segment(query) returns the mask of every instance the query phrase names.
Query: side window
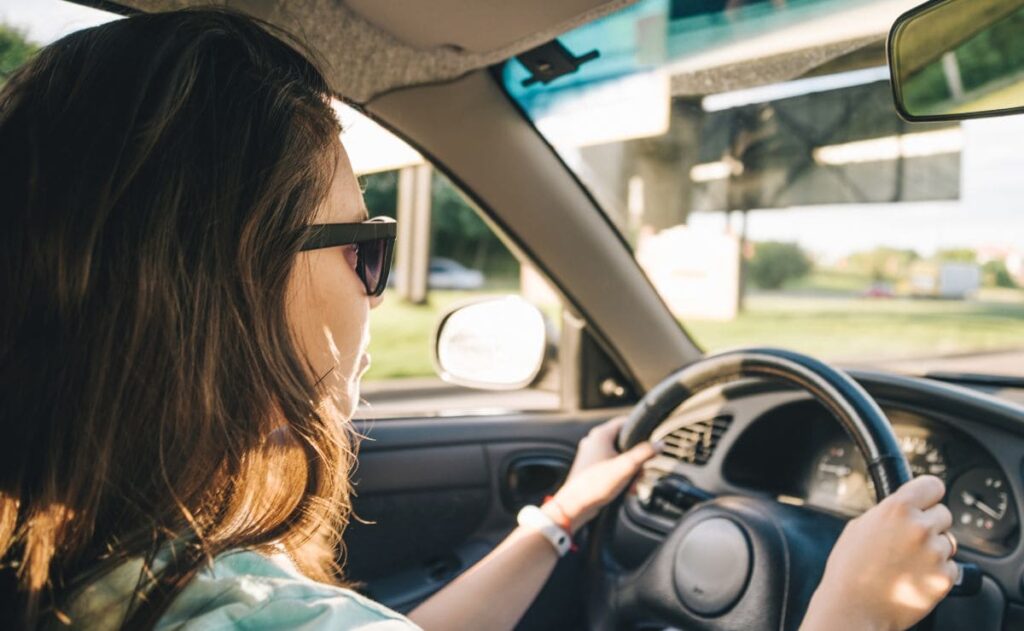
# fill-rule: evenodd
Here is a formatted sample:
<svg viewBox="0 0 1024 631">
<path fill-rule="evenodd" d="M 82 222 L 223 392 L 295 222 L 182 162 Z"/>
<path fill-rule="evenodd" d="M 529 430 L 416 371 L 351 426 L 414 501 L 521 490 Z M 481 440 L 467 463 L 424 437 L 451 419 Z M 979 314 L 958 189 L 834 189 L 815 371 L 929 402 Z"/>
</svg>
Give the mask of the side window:
<svg viewBox="0 0 1024 631">
<path fill-rule="evenodd" d="M 392 278 L 384 300 L 371 316 L 371 368 L 364 378 L 362 415 L 381 418 L 489 409 L 540 410 L 560 407 L 557 367 L 550 363 L 525 387 L 498 392 L 457 387 L 440 379 L 433 360 L 433 343 L 440 318 L 460 304 L 514 294 L 541 308 L 550 344 L 556 343 L 561 315 L 560 301 L 539 273 L 512 251 L 458 188 L 400 139 L 341 103 L 334 103 L 345 130 L 341 136 L 355 170 L 360 177 L 370 214 L 397 217 L 400 225 Z M 121 17 L 61 0 L 35 0 L 0 6 L 0 85 L 38 48 L 74 31 Z M 517 327 L 510 326 L 491 337 L 516 339 Z"/>
<path fill-rule="evenodd" d="M 0 4 L 0 84 L 37 49 L 75 31 L 121 18 L 117 14 L 63 0 L 8 0 Z"/>
<path fill-rule="evenodd" d="M 363 379 L 361 417 L 383 418 L 490 409 L 538 410 L 559 408 L 557 370 L 543 371 L 536 382 L 515 390 L 491 391 L 454 386 L 439 377 L 433 354 L 438 325 L 445 315 L 459 306 L 496 297 L 519 296 L 542 310 L 550 344 L 556 343 L 561 313 L 560 301 L 541 275 L 509 246 L 458 187 L 399 139 L 347 106 L 336 105 L 344 128 L 342 139 L 364 191 L 364 198 L 371 215 L 385 215 L 399 219 L 395 262 L 383 303 L 371 314 L 371 367 Z"/>
</svg>

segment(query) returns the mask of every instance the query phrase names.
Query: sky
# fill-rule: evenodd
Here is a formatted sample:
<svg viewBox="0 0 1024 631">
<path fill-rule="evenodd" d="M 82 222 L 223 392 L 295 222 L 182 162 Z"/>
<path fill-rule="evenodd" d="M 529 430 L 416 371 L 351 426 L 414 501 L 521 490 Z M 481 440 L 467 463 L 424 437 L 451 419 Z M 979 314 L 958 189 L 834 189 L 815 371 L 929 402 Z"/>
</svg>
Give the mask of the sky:
<svg viewBox="0 0 1024 631">
<path fill-rule="evenodd" d="M 117 18 L 116 15 L 61 0 L 1 0 L 0 5 L 0 22 L 17 27 L 25 31 L 30 39 L 39 44 L 47 44 L 74 31 L 103 23 Z"/>
</svg>

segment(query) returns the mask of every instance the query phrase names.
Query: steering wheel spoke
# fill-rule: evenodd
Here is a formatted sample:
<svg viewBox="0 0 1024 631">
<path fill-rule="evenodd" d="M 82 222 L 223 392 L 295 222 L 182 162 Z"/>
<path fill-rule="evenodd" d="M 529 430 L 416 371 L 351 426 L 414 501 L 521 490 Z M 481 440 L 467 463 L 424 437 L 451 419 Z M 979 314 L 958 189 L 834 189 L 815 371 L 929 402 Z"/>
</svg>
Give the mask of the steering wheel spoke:
<svg viewBox="0 0 1024 631">
<path fill-rule="evenodd" d="M 613 585 L 616 629 L 654 620 L 690 631 L 769 630 L 797 628 L 822 573 L 829 551 L 843 528 L 843 520 L 827 514 L 762 499 L 733 496 L 709 501 L 688 513 L 641 567 L 618 576 Z"/>
</svg>

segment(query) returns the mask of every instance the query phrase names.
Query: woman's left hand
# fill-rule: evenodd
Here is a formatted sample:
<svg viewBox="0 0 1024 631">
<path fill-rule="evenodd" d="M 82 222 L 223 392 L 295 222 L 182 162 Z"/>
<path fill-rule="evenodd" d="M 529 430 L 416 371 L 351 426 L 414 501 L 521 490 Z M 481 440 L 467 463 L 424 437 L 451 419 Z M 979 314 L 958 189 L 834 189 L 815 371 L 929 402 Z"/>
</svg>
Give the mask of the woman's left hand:
<svg viewBox="0 0 1024 631">
<path fill-rule="evenodd" d="M 579 443 L 576 456 L 566 481 L 551 501 L 543 507 L 545 511 L 551 511 L 555 520 L 568 518 L 574 533 L 598 514 L 599 510 L 620 494 L 639 471 L 644 463 L 659 452 L 653 444 L 644 442 L 621 454 L 615 449 L 615 440 L 627 417 L 617 417 L 594 428 Z"/>
</svg>

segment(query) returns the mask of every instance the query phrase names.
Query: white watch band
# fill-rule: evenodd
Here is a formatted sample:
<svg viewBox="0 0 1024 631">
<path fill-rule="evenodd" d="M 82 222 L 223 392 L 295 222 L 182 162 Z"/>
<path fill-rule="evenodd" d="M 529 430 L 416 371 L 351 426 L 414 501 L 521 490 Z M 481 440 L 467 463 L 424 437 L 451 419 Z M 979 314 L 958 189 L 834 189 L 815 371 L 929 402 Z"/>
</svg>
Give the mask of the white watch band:
<svg viewBox="0 0 1024 631">
<path fill-rule="evenodd" d="M 522 508 L 517 515 L 517 522 L 521 526 L 535 530 L 545 537 L 555 549 L 559 557 L 565 556 L 571 548 L 572 544 L 571 536 L 557 524 L 537 506 L 529 505 Z"/>
</svg>

